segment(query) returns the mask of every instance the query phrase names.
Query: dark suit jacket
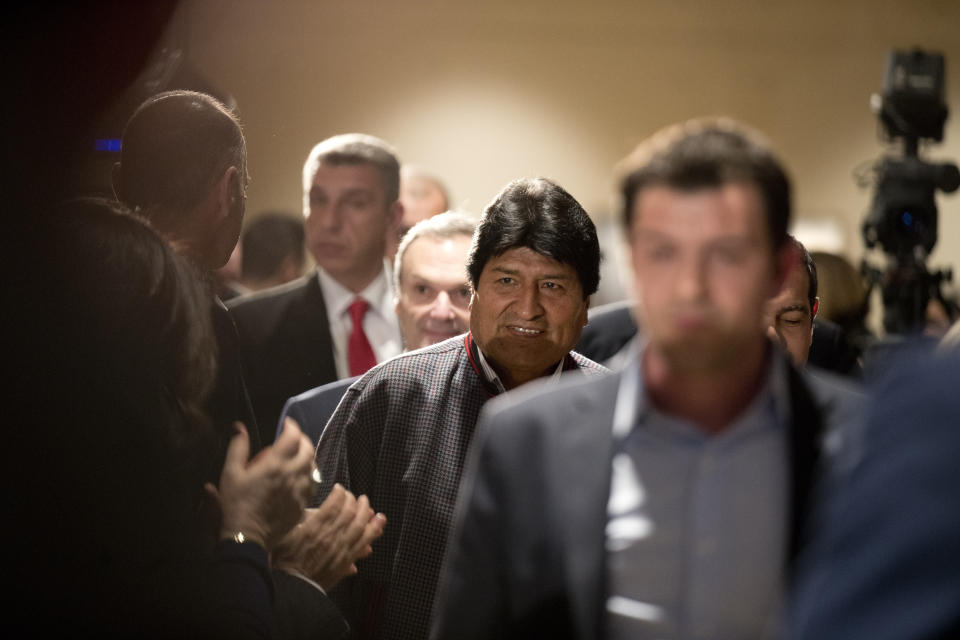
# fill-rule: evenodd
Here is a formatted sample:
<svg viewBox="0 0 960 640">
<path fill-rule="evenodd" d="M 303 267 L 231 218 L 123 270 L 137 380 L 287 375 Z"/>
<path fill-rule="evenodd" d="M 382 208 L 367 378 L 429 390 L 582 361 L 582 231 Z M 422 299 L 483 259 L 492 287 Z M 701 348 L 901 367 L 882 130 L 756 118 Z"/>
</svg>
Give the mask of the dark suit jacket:
<svg viewBox="0 0 960 640">
<path fill-rule="evenodd" d="M 349 626 L 334 603 L 326 595 L 302 579 L 279 570 L 272 570 L 272 576 L 276 595 L 274 611 L 279 638 L 290 640 L 341 640 L 349 635 Z"/>
<path fill-rule="evenodd" d="M 603 637 L 606 574 L 605 532 L 611 475 L 613 414 L 621 374 L 601 378 L 569 380 L 551 389 L 537 385 L 520 389 L 490 403 L 482 412 L 461 489 L 434 613 L 433 638 L 465 640 L 485 638 L 565 638 L 596 639 Z M 790 369 L 789 374 L 792 413 L 789 440 L 791 451 L 791 539 L 788 544 L 791 562 L 801 545 L 820 452 L 821 424 L 828 426 L 853 419 L 858 394 L 833 390 L 836 379 L 825 383 Z"/>
<path fill-rule="evenodd" d="M 288 399 L 284 407 L 279 420 L 276 433 L 278 437 L 282 429 L 284 417 L 290 417 L 297 421 L 302 431 L 311 438 L 316 447 L 325 426 L 334 412 L 349 387 L 362 376 L 355 376 L 326 384 Z"/>
<path fill-rule="evenodd" d="M 597 362 L 605 362 L 622 349 L 637 333 L 637 326 L 632 314 L 634 306 L 634 302 L 624 301 L 599 306 L 590 310 L 587 325 L 582 332 L 580 339 L 575 348 L 576 351 Z"/>
<path fill-rule="evenodd" d="M 325 304 L 316 273 L 312 273 L 290 283 L 229 301 L 228 307 L 234 318 L 239 332 L 242 360 L 247 383 L 263 445 L 272 444 L 280 413 L 287 399 L 305 391 L 337 379 L 337 375 Z"/>
<path fill-rule="evenodd" d="M 808 555 L 801 562 L 798 582 L 788 618 L 787 638 L 904 640 L 960 637 L 960 393 L 960 351 L 940 358 L 916 354 L 885 361 L 886 369 L 872 389 L 859 462 L 845 475 L 839 478 L 829 496 Z"/>
<path fill-rule="evenodd" d="M 637 333 L 637 325 L 633 315 L 634 302 L 616 302 L 591 309 L 588 324 L 584 329 L 575 350 L 593 360 L 615 368 L 619 368 L 611 360 Z M 815 318 L 812 344 L 810 349 L 808 363 L 825 370 L 856 378 L 862 377 L 862 369 L 858 361 L 861 354 L 850 341 L 841 327 L 831 322 Z"/>
<path fill-rule="evenodd" d="M 234 434 L 233 424 L 236 420 L 244 423 L 250 436 L 251 456 L 260 450 L 262 442 L 243 374 L 237 329 L 230 314 L 220 299 L 215 297 L 212 301 L 212 322 L 218 349 L 218 359 L 217 374 L 214 387 L 207 401 L 207 410 L 219 439 L 214 480 L 216 482 L 223 464 L 227 445 Z"/>
</svg>

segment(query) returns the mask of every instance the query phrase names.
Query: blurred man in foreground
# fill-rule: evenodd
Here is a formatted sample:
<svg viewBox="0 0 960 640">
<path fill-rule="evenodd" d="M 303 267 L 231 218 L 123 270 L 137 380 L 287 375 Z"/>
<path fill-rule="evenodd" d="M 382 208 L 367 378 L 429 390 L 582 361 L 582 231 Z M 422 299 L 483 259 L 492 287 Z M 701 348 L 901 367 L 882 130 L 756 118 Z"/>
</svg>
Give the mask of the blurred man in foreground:
<svg viewBox="0 0 960 640">
<path fill-rule="evenodd" d="M 624 163 L 623 218 L 631 245 L 638 318 L 645 340 L 623 372 L 602 378 L 574 380 L 553 389 L 530 387 L 488 405 L 481 418 L 465 476 L 440 588 L 433 630 L 434 638 L 514 638 L 761 637 L 776 624 L 780 592 L 792 560 L 802 545 L 825 426 L 833 426 L 854 403 L 850 394 L 801 375 L 767 340 L 762 322 L 765 302 L 778 291 L 794 256 L 785 236 L 790 214 L 790 184 L 780 163 L 765 144 L 730 121 L 705 120 L 670 127 L 641 144 Z"/>
</svg>

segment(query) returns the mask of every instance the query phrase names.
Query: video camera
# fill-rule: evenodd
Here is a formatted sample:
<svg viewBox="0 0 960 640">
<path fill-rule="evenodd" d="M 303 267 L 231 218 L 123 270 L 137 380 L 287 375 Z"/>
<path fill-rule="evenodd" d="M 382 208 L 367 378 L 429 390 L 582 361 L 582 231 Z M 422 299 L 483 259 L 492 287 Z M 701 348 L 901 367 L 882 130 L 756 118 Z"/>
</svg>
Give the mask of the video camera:
<svg viewBox="0 0 960 640">
<path fill-rule="evenodd" d="M 876 269 L 864 259 L 863 270 L 871 286 L 880 285 L 884 307 L 884 327 L 887 333 L 898 334 L 914 333 L 922 329 L 930 297 L 941 298 L 940 283 L 951 278 L 951 273 L 927 271 L 925 263 L 937 240 L 938 219 L 935 191 L 952 192 L 960 186 L 960 170 L 952 163 L 928 163 L 919 158 L 919 142 L 926 139 L 941 143 L 948 109 L 944 101 L 944 57 L 940 54 L 915 49 L 909 52 L 893 51 L 889 55 L 883 96 L 872 96 L 872 103 L 889 141 L 903 140 L 903 157 L 884 156 L 875 166 L 877 179 L 871 206 L 862 227 L 864 242 L 869 249 L 879 245 L 889 257 L 886 270 Z"/>
</svg>

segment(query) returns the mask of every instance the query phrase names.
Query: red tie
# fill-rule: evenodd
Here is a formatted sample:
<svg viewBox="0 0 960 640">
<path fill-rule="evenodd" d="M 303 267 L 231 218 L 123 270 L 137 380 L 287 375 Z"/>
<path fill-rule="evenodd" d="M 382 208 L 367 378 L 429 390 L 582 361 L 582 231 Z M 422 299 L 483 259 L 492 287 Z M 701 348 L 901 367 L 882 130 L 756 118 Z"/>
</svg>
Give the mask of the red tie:
<svg viewBox="0 0 960 640">
<path fill-rule="evenodd" d="M 361 298 L 356 298 L 350 305 L 348 309 L 352 322 L 352 328 L 348 343 L 348 361 L 351 376 L 361 375 L 377 364 L 375 355 L 368 339 L 363 330 L 363 318 L 370 306 L 368 302 Z"/>
</svg>

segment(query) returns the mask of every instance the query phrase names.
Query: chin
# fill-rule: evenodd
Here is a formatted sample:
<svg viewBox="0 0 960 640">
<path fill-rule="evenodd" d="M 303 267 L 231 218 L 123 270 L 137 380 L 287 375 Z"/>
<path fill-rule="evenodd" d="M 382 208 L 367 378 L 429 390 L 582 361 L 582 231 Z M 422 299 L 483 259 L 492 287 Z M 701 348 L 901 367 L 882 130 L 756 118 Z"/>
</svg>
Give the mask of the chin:
<svg viewBox="0 0 960 640">
<path fill-rule="evenodd" d="M 454 333 L 448 333 L 424 333 L 421 339 L 419 340 L 417 349 L 433 345 L 453 337 L 460 334 Z"/>
</svg>

